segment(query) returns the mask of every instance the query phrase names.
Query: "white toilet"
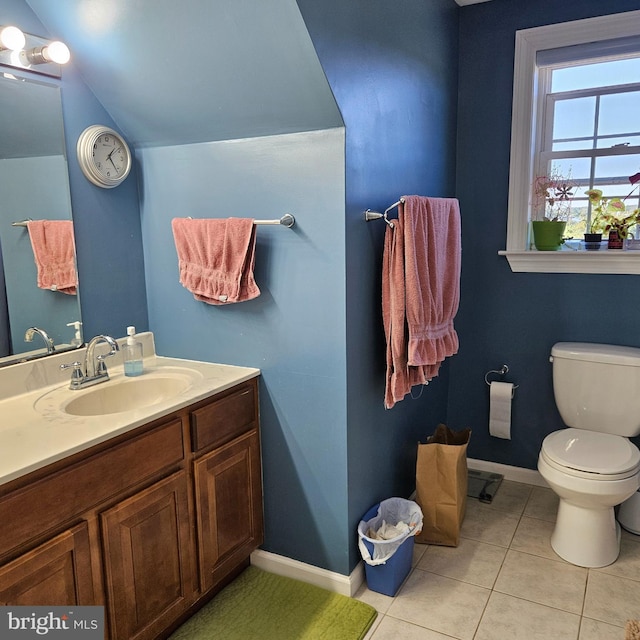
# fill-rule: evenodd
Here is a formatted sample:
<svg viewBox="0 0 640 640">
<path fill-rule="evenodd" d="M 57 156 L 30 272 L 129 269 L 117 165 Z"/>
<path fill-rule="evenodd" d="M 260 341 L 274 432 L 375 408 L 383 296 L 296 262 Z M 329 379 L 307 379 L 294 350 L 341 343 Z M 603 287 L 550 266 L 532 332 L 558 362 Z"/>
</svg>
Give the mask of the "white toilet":
<svg viewBox="0 0 640 640">
<path fill-rule="evenodd" d="M 620 529 L 615 519 L 614 507 L 633 495 L 640 486 L 640 450 L 627 439 L 640 434 L 640 348 L 599 344 L 566 342 L 553 345 L 550 359 L 553 365 L 553 383 L 556 405 L 567 428 L 550 434 L 543 441 L 537 469 L 560 499 L 555 529 L 551 537 L 551 546 L 560 557 L 573 564 L 585 567 L 601 567 L 613 563 L 618 557 L 620 545 Z"/>
</svg>

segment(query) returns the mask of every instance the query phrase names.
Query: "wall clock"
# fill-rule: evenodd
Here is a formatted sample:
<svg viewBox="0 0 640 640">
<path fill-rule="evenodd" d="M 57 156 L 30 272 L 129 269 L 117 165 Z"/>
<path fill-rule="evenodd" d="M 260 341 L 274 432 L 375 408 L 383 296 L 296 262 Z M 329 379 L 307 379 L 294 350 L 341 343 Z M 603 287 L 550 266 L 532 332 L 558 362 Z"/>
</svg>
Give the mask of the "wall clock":
<svg viewBox="0 0 640 640">
<path fill-rule="evenodd" d="M 132 159 L 130 149 L 120 134 L 108 127 L 101 125 L 92 125 L 83 131 L 77 142 L 77 155 L 79 164 L 86 178 L 97 186 L 104 188 L 114 188 L 124 181 L 131 169 Z"/>
</svg>

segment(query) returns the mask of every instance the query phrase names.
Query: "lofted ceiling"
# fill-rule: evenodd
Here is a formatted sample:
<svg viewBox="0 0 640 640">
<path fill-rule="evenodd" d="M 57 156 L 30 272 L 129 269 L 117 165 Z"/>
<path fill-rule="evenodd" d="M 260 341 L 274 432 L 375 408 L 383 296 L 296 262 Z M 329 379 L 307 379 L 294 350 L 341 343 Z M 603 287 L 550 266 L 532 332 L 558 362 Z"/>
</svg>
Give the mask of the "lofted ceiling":
<svg viewBox="0 0 640 640">
<path fill-rule="evenodd" d="M 179 6 L 172 0 L 55 0 L 25 0 L 46 28 L 69 44 L 75 55 L 75 63 L 85 81 L 133 146 L 161 146 L 329 128 L 343 125 L 341 117 L 296 4 L 290 0 L 272 0 L 268 3 L 255 3 L 251 0 L 186 3 Z M 489 0 L 455 0 L 460 7 Z"/>
<path fill-rule="evenodd" d="M 135 147 L 166 146 L 331 128 L 342 125 L 340 114 L 295 0 L 270 0 L 267 4 L 250 0 L 202 0 L 180 3 L 170 0 L 25 0 L 35 14 L 50 32 L 67 42 L 74 55 L 74 64 L 87 84 L 124 134 Z"/>
</svg>

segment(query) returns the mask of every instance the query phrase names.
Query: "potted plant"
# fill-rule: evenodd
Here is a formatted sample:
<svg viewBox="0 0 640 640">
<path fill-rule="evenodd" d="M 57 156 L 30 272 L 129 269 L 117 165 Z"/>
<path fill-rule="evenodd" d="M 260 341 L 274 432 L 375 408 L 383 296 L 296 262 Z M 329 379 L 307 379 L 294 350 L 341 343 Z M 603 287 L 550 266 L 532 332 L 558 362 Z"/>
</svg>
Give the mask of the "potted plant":
<svg viewBox="0 0 640 640">
<path fill-rule="evenodd" d="M 599 250 L 601 245 L 602 237 L 602 231 L 605 226 L 604 215 L 609 203 L 606 198 L 602 199 L 602 191 L 597 189 L 592 189 L 585 192 L 588 197 L 591 204 L 591 219 L 584 236 L 585 250 Z"/>
<path fill-rule="evenodd" d="M 608 234 L 608 249 L 622 249 L 624 240 L 629 236 L 629 228 L 640 222 L 640 208 L 627 213 L 624 201 L 637 188 L 635 187 L 624 199 L 618 197 L 604 198 L 600 189 L 592 189 L 585 192 L 591 204 L 593 217 L 588 232 L 593 233 L 600 229 Z M 590 243 L 596 243 L 595 239 L 586 239 L 589 234 L 585 234 L 585 245 L 586 249 L 599 248 L 599 239 L 598 246 L 590 246 Z M 629 178 L 630 183 L 634 185 L 640 182 L 640 172 Z"/>
<path fill-rule="evenodd" d="M 532 190 L 534 197 L 534 209 L 541 218 L 532 221 L 535 248 L 541 251 L 554 251 L 559 250 L 564 242 L 564 234 L 573 196 L 574 183 L 568 178 L 564 178 L 556 172 L 550 175 L 540 176 L 534 181 Z"/>
</svg>

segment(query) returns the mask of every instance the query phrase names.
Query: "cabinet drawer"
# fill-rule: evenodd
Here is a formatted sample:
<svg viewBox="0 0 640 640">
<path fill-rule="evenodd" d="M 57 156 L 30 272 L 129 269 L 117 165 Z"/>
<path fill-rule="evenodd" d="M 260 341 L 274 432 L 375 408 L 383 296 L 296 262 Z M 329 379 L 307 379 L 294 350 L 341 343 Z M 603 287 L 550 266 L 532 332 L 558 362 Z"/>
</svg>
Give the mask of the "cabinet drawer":
<svg viewBox="0 0 640 640">
<path fill-rule="evenodd" d="M 191 421 L 193 450 L 197 451 L 206 447 L 222 445 L 240 435 L 256 425 L 258 417 L 257 387 L 254 380 L 234 388 L 228 395 L 205 406 L 191 412 Z"/>
<path fill-rule="evenodd" d="M 84 460 L 9 494 L 0 500 L 0 557 L 21 544 L 50 529 L 76 517 L 98 504 L 150 477 L 162 470 L 181 461 L 184 456 L 181 421 L 177 419 L 103 452 L 91 456 Z"/>
</svg>

